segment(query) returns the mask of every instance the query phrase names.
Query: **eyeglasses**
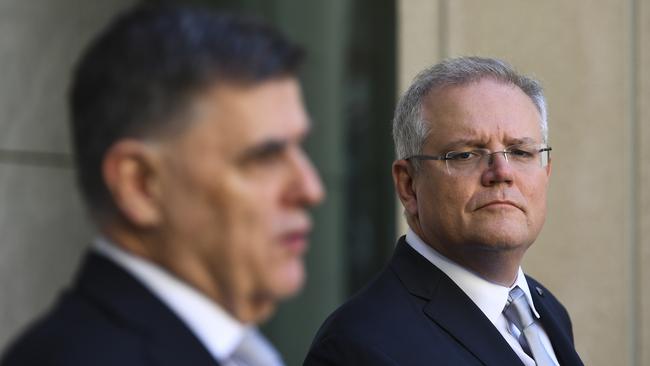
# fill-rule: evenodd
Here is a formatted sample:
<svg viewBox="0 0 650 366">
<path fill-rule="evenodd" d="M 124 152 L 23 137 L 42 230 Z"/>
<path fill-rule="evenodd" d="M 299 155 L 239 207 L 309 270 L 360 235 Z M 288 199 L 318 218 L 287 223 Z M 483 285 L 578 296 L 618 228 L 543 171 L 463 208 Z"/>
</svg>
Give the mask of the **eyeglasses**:
<svg viewBox="0 0 650 366">
<path fill-rule="evenodd" d="M 496 151 L 492 152 L 487 149 L 479 149 L 459 151 L 450 151 L 440 155 L 435 156 L 429 155 L 412 155 L 405 160 L 432 160 L 445 161 L 447 172 L 451 175 L 468 175 L 474 173 L 481 167 L 484 160 L 487 160 L 489 166 L 493 162 L 495 154 L 502 154 L 506 162 L 513 168 L 524 172 L 547 166 L 549 164 L 551 147 L 544 144 L 520 144 L 507 147 L 501 151 Z"/>
</svg>

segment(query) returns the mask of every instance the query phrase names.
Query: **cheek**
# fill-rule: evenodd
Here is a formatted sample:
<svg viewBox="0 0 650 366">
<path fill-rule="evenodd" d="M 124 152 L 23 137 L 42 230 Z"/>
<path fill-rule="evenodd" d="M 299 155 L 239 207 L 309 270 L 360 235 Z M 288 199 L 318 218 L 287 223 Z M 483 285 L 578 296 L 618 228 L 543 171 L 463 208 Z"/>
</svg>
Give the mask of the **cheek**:
<svg viewBox="0 0 650 366">
<path fill-rule="evenodd" d="M 458 218 L 464 216 L 467 210 L 468 203 L 474 193 L 470 185 L 467 181 L 453 180 L 449 180 L 449 184 L 441 185 L 437 194 L 437 200 L 438 210 L 442 212 L 445 215 L 452 218 Z"/>
<path fill-rule="evenodd" d="M 527 202 L 527 214 L 530 225 L 539 226 L 540 230 L 545 220 L 547 207 L 547 178 L 544 176 L 536 180 L 532 180 L 529 184 L 521 187 L 521 191 Z"/>
<path fill-rule="evenodd" d="M 422 195 L 424 199 L 419 199 L 418 203 L 421 214 L 421 221 L 423 225 L 435 227 L 440 227 L 446 230 L 448 228 L 457 228 L 463 225 L 467 221 L 466 214 L 466 207 L 472 192 L 468 184 L 464 182 L 448 179 L 444 184 L 431 185 L 426 187 L 426 194 Z"/>
<path fill-rule="evenodd" d="M 261 227 L 266 228 L 272 226 L 273 221 L 279 214 L 278 210 L 279 206 L 278 191 L 274 185 L 269 182 L 249 181 L 238 180 L 234 185 L 232 189 L 233 193 L 230 198 L 233 205 L 246 214 L 246 223 L 253 228 L 253 222 Z"/>
<path fill-rule="evenodd" d="M 546 195 L 545 186 L 531 196 L 531 213 L 534 214 L 535 220 L 539 222 L 539 225 L 543 224 L 546 216 L 547 203 L 546 199 Z"/>
<path fill-rule="evenodd" d="M 275 250 L 277 246 L 278 234 L 280 227 L 280 215 L 278 201 L 273 186 L 257 184 L 240 180 L 234 180 L 226 196 L 220 198 L 221 206 L 215 206 L 215 210 L 225 211 L 221 214 L 229 217 L 222 225 L 222 233 L 228 237 L 233 246 L 237 248 L 237 252 L 254 266 L 263 268 L 260 262 L 274 261 L 278 255 Z"/>
<path fill-rule="evenodd" d="M 233 174 L 229 174 L 225 171 L 218 175 L 206 171 L 202 171 L 197 174 L 191 175 L 187 174 L 175 182 L 175 186 L 171 187 L 167 200 L 167 212 L 171 226 L 175 232 L 181 236 L 180 240 L 189 242 L 206 254 L 217 255 L 217 252 L 228 252 L 245 251 L 247 246 L 259 240 L 262 235 L 257 233 L 269 227 L 265 221 L 264 211 L 268 201 L 264 196 L 263 191 Z"/>
</svg>

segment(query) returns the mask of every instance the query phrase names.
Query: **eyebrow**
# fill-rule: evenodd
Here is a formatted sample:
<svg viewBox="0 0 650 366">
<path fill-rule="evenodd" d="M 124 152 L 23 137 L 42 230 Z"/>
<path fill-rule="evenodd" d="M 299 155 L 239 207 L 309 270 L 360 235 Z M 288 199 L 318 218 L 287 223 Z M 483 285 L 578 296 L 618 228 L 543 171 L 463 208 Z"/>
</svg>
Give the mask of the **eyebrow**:
<svg viewBox="0 0 650 366">
<path fill-rule="evenodd" d="M 532 138 L 528 137 L 523 137 L 521 138 L 517 138 L 510 140 L 509 146 L 515 145 L 519 145 L 526 144 L 536 143 L 536 140 Z"/>
<path fill-rule="evenodd" d="M 444 146 L 443 151 L 447 151 L 459 148 L 466 147 L 483 147 L 486 145 L 485 140 L 476 138 L 461 138 L 448 143 Z M 506 140 L 508 141 L 507 146 L 519 145 L 524 144 L 534 143 L 537 141 L 535 139 L 528 137 L 522 137 Z"/>
<path fill-rule="evenodd" d="M 243 163 L 279 153 L 286 149 L 292 143 L 293 138 L 270 137 L 265 140 L 263 140 L 245 149 L 239 156 L 240 156 L 238 160 Z M 312 130 L 312 121 L 308 118 L 305 130 L 295 138 L 298 144 L 303 144 L 311 134 Z"/>
<path fill-rule="evenodd" d="M 481 140 L 479 139 L 475 139 L 461 138 L 463 139 L 458 139 L 450 142 L 446 144 L 443 146 L 443 150 L 446 151 L 456 149 L 462 147 L 480 147 L 486 144 Z"/>
<path fill-rule="evenodd" d="M 285 150 L 289 143 L 289 141 L 284 139 L 268 139 L 249 148 L 242 152 L 239 160 L 242 162 L 246 162 L 273 155 L 282 151 Z"/>
</svg>

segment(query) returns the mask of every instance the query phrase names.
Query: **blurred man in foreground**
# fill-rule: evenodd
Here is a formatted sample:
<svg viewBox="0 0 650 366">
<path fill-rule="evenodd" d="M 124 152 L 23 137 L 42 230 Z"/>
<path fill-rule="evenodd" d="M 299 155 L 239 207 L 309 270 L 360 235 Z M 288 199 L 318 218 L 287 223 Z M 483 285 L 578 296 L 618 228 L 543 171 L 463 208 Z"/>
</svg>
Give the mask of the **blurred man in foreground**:
<svg viewBox="0 0 650 366">
<path fill-rule="evenodd" d="M 121 15 L 89 46 L 76 69 L 70 95 L 73 137 L 80 187 L 99 230 L 75 282 L 50 312 L 27 331 L 7 352 L 1 365 L 282 365 L 281 357 L 254 327 L 272 314 L 277 302 L 299 291 L 304 281 L 303 258 L 311 226 L 307 208 L 320 202 L 324 194 L 318 177 L 301 146 L 310 128 L 295 74 L 303 53 L 274 30 L 255 21 L 186 8 L 140 6 Z"/>
<path fill-rule="evenodd" d="M 540 233 L 546 216 L 546 195 L 551 169 L 545 99 L 539 83 L 514 71 L 511 66 L 499 60 L 480 58 L 458 58 L 444 61 L 420 73 L 398 103 L 393 128 L 397 157 L 392 169 L 396 190 L 403 205 L 409 231 L 398 242 L 391 262 L 375 281 L 329 317 L 317 335 L 305 365 L 490 365 L 494 366 L 525 365 L 583 365 L 574 348 L 571 322 L 565 309 L 552 294 L 532 278 L 525 276 L 520 266 L 524 254 Z"/>
</svg>

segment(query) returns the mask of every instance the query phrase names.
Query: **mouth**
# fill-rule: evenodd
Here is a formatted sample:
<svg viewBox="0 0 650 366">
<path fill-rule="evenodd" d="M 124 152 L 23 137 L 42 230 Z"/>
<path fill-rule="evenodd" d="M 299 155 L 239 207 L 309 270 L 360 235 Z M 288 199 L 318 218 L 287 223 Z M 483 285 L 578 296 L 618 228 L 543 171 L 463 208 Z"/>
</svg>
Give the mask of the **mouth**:
<svg viewBox="0 0 650 366">
<path fill-rule="evenodd" d="M 476 210 L 484 209 L 485 208 L 516 208 L 522 211 L 525 211 L 518 204 L 512 201 L 506 200 L 495 200 L 479 206 Z"/>
<path fill-rule="evenodd" d="M 311 231 L 311 226 L 306 227 L 297 229 L 290 230 L 281 236 L 281 240 L 282 244 L 291 254 L 299 256 L 304 254 L 308 248 L 309 239 L 309 235 Z"/>
</svg>

